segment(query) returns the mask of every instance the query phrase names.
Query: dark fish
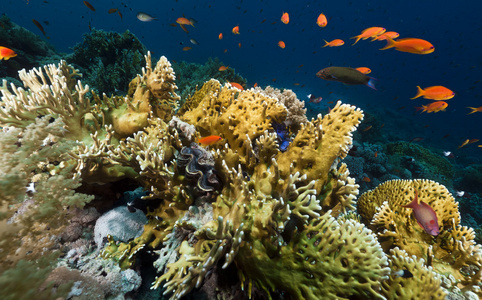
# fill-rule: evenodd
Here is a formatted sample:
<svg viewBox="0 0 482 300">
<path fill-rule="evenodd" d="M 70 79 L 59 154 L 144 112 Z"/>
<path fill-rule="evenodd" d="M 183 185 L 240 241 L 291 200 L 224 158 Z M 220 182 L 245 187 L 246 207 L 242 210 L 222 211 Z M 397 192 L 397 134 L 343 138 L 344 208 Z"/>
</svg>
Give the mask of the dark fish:
<svg viewBox="0 0 482 300">
<path fill-rule="evenodd" d="M 309 94 L 309 96 L 308 94 L 309 102 L 316 103 L 318 103 L 322 101 L 322 97 L 317 97 L 312 94 Z"/>
<path fill-rule="evenodd" d="M 47 37 L 46 33 L 43 27 L 37 20 L 33 19 L 32 20 L 32 21 L 39 29 L 43 34 L 43 35 Z"/>
<path fill-rule="evenodd" d="M 392 275 L 396 276 L 394 277 L 408 278 L 412 278 L 413 276 L 413 275 L 410 271 L 403 269 L 401 269 L 395 272 L 392 272 Z"/>
<path fill-rule="evenodd" d="M 96 10 L 89 2 L 85 1 L 82 2 L 86 5 L 84 6 L 88 7 L 88 8 L 93 11 L 97 11 Z"/>
<path fill-rule="evenodd" d="M 328 67 L 323 69 L 316 73 L 316 76 L 325 80 L 342 82 L 342 83 L 350 85 L 355 85 L 362 84 L 376 90 L 374 82 L 375 79 L 364 74 L 353 68 L 347 67 Z"/>
</svg>

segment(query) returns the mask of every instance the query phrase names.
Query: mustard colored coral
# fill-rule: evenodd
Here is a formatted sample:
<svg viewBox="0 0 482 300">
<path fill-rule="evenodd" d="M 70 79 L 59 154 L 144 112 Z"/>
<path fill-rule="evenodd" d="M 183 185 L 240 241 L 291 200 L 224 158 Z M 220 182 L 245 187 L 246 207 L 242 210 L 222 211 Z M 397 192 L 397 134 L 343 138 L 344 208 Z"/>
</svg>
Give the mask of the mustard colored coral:
<svg viewBox="0 0 482 300">
<path fill-rule="evenodd" d="M 424 259 L 434 272 L 441 274 L 451 274 L 460 286 L 467 290 L 472 290 L 480 295 L 480 289 L 477 284 L 481 281 L 482 253 L 482 248 L 474 242 L 474 234 L 473 229 L 460 225 L 460 215 L 458 209 L 458 204 L 445 186 L 431 180 L 418 179 L 414 180 L 394 180 L 385 182 L 376 188 L 361 195 L 358 201 L 357 209 L 364 223 L 376 232 L 382 245 L 387 251 L 394 247 L 398 247 L 409 255 Z M 440 234 L 434 237 L 425 232 L 423 228 L 418 224 L 411 209 L 403 207 L 414 199 L 416 190 L 418 194 L 418 199 L 432 207 L 437 216 Z M 476 268 L 476 272 L 468 272 L 465 270 Z"/>
</svg>

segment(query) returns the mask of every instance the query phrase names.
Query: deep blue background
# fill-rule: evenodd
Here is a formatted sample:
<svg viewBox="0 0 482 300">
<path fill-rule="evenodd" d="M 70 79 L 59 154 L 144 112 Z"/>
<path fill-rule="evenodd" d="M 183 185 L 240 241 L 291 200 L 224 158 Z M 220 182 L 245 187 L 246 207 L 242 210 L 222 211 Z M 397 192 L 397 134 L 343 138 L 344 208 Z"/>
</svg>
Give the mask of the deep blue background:
<svg viewBox="0 0 482 300">
<path fill-rule="evenodd" d="M 248 79 L 248 87 L 255 83 L 293 89 L 301 100 L 309 93 L 324 97 L 323 103 L 309 107 L 312 116 L 328 106 L 327 102 L 339 100 L 359 106 L 367 112 L 375 113 L 381 124 L 385 122 L 384 133 L 407 140 L 417 137 L 425 137 L 421 145 L 437 147 L 442 150 L 454 150 L 457 156 L 471 155 L 476 161 L 482 152 L 477 146 L 481 142 L 456 150 L 465 139 L 482 138 L 482 112 L 468 115 L 468 106 L 481 107 L 482 21 L 479 15 L 482 5 L 480 1 L 346 1 L 342 0 L 334 1 L 189 1 L 185 0 L 157 1 L 90 1 L 97 11 L 90 11 L 81 0 L 69 1 L 51 0 L 43 1 L 10 0 L 2 2 L 1 12 L 6 13 L 13 21 L 37 34 L 42 35 L 32 22 L 33 18 L 42 23 L 52 44 L 60 51 L 67 52 L 89 31 L 89 22 L 94 28 L 122 32 L 128 28 L 157 56 L 164 55 L 170 60 L 204 63 L 208 57 L 217 57 Z M 351 37 L 358 35 L 364 28 L 379 26 L 400 33 L 400 37 L 414 37 L 429 40 L 435 47 L 435 52 L 427 55 L 418 55 L 390 50 L 378 51 L 386 42 L 361 41 L 353 47 Z M 364 86 L 347 86 L 334 82 L 330 83 L 315 77 L 317 71 L 330 65 L 358 67 L 365 66 L 372 69 L 371 76 L 377 78 L 378 92 Z M 443 85 L 457 92 L 455 98 L 448 100 L 449 106 L 446 111 L 434 114 L 416 113 L 414 107 L 431 102 L 424 99 L 409 100 L 415 95 L 417 86 Z M 195 28 L 188 26 L 189 34 L 170 24 L 183 15 L 198 20 Z M 138 11 L 147 12 L 159 19 L 145 24 L 135 18 Z M 336 38 L 344 39 L 345 46 L 322 49 L 324 39 L 329 41 Z M 322 29 L 316 25 L 316 18 L 322 11 L 329 19 L 328 26 Z M 286 25 L 279 21 L 283 12 L 289 12 L 291 22 Z M 109 8 L 119 8 L 123 15 L 123 20 L 116 14 L 107 14 Z M 232 35 L 231 28 L 240 25 L 240 35 Z M 195 38 L 200 45 L 190 45 L 189 38 Z M 277 46 L 279 40 L 286 42 L 286 49 Z M 184 46 L 193 46 L 191 51 L 181 51 Z M 217 40 L 220 32 L 225 36 L 222 40 Z M 450 133 L 448 138 L 441 138 Z"/>
</svg>

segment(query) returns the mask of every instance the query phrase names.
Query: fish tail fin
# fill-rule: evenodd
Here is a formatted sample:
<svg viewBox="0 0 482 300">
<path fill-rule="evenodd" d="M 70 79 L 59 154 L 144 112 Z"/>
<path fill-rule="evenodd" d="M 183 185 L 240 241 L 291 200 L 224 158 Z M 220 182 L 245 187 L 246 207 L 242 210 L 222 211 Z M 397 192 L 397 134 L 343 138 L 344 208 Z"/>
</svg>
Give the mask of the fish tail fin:
<svg viewBox="0 0 482 300">
<path fill-rule="evenodd" d="M 375 86 L 375 80 L 378 80 L 375 78 L 370 77 L 370 78 L 366 85 L 371 88 L 375 90 L 377 90 Z"/>
<path fill-rule="evenodd" d="M 413 99 L 411 100 L 421 97 L 423 94 L 424 90 L 419 87 L 421 86 L 417 86 L 417 93 L 415 97 L 409 99 Z"/>
<path fill-rule="evenodd" d="M 469 115 L 473 113 L 477 112 L 477 108 L 473 107 L 466 107 L 472 110 L 471 112 L 466 115 Z"/>
<path fill-rule="evenodd" d="M 427 110 L 427 106 L 423 105 L 422 104 L 422 109 L 423 109 L 421 113 L 428 111 Z"/>
<path fill-rule="evenodd" d="M 360 36 L 355 36 L 355 37 L 351 37 L 351 39 L 355 39 L 356 37 L 356 40 L 352 45 L 352 46 L 356 44 L 361 38 Z"/>
<path fill-rule="evenodd" d="M 325 40 L 324 39 L 325 45 L 321 48 L 323 48 L 329 45 L 329 42 Z"/>
<path fill-rule="evenodd" d="M 378 50 L 385 50 L 390 48 L 395 47 L 395 41 L 391 38 L 388 36 L 386 36 L 387 43 L 386 46 Z"/>
</svg>

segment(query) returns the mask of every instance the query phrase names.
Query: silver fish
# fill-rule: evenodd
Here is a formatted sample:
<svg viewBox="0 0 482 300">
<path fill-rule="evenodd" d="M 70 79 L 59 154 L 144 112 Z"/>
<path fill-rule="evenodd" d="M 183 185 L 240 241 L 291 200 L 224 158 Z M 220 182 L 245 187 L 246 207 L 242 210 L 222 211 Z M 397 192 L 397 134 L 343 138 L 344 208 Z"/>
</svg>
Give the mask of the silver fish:
<svg viewBox="0 0 482 300">
<path fill-rule="evenodd" d="M 137 12 L 137 19 L 144 22 L 150 22 L 154 20 L 156 20 L 158 19 L 148 14 L 143 12 L 139 12 L 138 14 Z"/>
<path fill-rule="evenodd" d="M 197 45 L 199 44 L 195 39 L 191 38 L 190 41 L 192 44 Z"/>
</svg>

